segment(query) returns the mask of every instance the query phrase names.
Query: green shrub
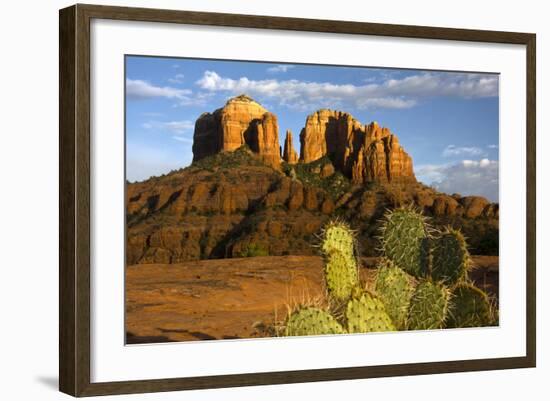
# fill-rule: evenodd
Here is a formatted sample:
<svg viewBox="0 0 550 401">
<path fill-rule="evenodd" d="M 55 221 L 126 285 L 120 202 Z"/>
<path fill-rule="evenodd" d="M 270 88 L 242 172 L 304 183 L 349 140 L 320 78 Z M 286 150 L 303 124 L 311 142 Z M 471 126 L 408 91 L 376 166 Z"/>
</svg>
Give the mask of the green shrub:
<svg viewBox="0 0 550 401">
<path fill-rule="evenodd" d="M 269 250 L 265 247 L 262 245 L 254 243 L 251 243 L 247 245 L 245 249 L 241 251 L 240 256 L 243 257 L 252 257 L 265 256 L 269 256 Z"/>
</svg>

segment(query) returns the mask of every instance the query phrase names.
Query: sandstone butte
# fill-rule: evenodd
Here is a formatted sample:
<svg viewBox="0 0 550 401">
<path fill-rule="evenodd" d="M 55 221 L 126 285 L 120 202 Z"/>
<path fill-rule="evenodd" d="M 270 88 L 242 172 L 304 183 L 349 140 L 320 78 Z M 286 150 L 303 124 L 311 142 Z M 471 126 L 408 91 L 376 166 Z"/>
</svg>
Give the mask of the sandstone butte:
<svg viewBox="0 0 550 401">
<path fill-rule="evenodd" d="M 246 144 L 263 162 L 276 169 L 280 169 L 281 159 L 290 164 L 313 162 L 326 156 L 330 159 L 336 170 L 340 171 L 356 184 L 371 182 L 408 184 L 416 183 L 412 159 L 399 143 L 397 136 L 387 128 L 379 126 L 375 121 L 365 126 L 348 113 L 329 109 L 321 109 L 308 116 L 305 125 L 300 134 L 300 158 L 293 147 L 291 131 L 287 129 L 283 152 L 279 144 L 279 130 L 276 116 L 245 94 L 229 99 L 225 106 L 210 113 L 203 113 L 195 123 L 193 150 L 193 162 L 223 151 L 233 151 Z"/>
<path fill-rule="evenodd" d="M 227 101 L 225 106 L 210 113 L 204 113 L 196 120 L 193 144 L 193 162 L 197 161 L 205 157 L 224 151 L 233 151 L 244 145 L 248 146 L 253 152 L 257 153 L 264 162 L 274 168 L 279 168 L 281 159 L 278 135 L 278 126 L 277 117 L 251 98 L 245 95 L 240 95 Z"/>
<path fill-rule="evenodd" d="M 306 164 L 329 154 L 335 168 L 351 178 L 354 183 L 361 183 L 373 181 L 385 183 L 415 183 L 412 159 L 399 144 L 397 136 L 391 133 L 388 128 L 380 127 L 375 121 L 365 126 L 356 120 L 348 113 L 334 110 L 322 109 L 308 116 L 300 135 L 301 151 L 300 160 Z"/>
</svg>

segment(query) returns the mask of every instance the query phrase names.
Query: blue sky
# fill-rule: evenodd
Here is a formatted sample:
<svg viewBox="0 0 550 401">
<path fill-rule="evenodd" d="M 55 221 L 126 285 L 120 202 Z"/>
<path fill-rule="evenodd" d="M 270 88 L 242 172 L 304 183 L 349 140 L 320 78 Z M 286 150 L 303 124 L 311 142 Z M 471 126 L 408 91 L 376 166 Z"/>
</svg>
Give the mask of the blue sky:
<svg viewBox="0 0 550 401">
<path fill-rule="evenodd" d="M 299 134 L 307 115 L 323 107 L 347 111 L 364 124 L 375 120 L 396 134 L 404 148 L 413 157 L 415 173 L 420 181 L 446 192 L 482 195 L 498 202 L 498 158 L 499 128 L 498 75 L 353 67 L 309 65 L 126 56 L 126 115 L 127 177 L 131 182 L 189 165 L 192 159 L 191 147 L 195 120 L 204 112 L 221 108 L 228 98 L 246 93 L 278 116 L 280 140 L 283 144 L 286 129 L 291 129 L 294 135 L 295 148 L 299 150 Z"/>
</svg>

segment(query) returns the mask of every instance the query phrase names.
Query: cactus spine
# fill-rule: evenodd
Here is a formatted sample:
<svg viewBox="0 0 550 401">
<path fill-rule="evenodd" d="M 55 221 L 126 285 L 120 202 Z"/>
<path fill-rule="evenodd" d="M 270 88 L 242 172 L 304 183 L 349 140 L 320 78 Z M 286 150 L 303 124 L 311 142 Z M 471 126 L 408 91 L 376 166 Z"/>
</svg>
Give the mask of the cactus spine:
<svg viewBox="0 0 550 401">
<path fill-rule="evenodd" d="M 418 213 L 411 207 L 402 207 L 388 212 L 385 215 L 381 230 L 381 237 L 382 247 L 386 257 L 392 260 L 395 264 L 403 269 L 408 273 L 418 278 L 426 276 L 428 269 L 428 262 L 429 254 L 428 250 L 429 228 L 425 222 L 425 217 Z"/>
<path fill-rule="evenodd" d="M 464 237 L 460 231 L 448 228 L 438 235 L 435 240 L 432 252 L 432 263 L 431 274 L 433 279 L 437 281 L 441 281 L 449 285 L 454 284 L 465 279 L 467 275 L 467 271 L 471 264 L 471 260 Z"/>
<path fill-rule="evenodd" d="M 483 291 L 472 285 L 467 283 L 461 283 L 455 287 L 452 293 L 453 301 L 449 313 L 449 318 L 446 326 L 451 328 L 478 327 L 489 326 L 493 324 L 493 319 L 490 302 L 487 296 Z"/>
<path fill-rule="evenodd" d="M 379 263 L 375 283 L 375 290 L 385 307 L 386 311 L 392 320 L 397 329 L 401 330 L 406 328 L 407 317 L 411 298 L 415 288 L 412 284 L 412 278 L 404 271 L 398 267 L 390 259 L 384 259 Z"/>
<path fill-rule="evenodd" d="M 331 299 L 337 303 L 345 302 L 350 298 L 354 289 L 359 286 L 359 279 L 355 248 L 355 239 L 353 231 L 345 223 L 339 222 L 331 222 L 325 228 L 322 235 L 321 249 L 325 258 L 325 283 Z"/>
<path fill-rule="evenodd" d="M 396 329 L 386 311 L 382 302 L 374 296 L 366 292 L 358 298 L 354 298 L 349 301 L 346 310 L 346 317 L 348 332 L 353 333 L 382 332 L 387 331 L 395 331 Z"/>
<path fill-rule="evenodd" d="M 342 327 L 330 313 L 321 309 L 312 307 L 301 307 L 290 314 L 286 321 L 285 336 L 299 336 L 333 334 L 341 334 L 345 332 Z"/>
<path fill-rule="evenodd" d="M 436 283 L 426 280 L 419 283 L 411 299 L 408 317 L 408 330 L 417 330 L 438 329 L 443 328 L 449 307 L 449 291 L 442 283 Z"/>
</svg>

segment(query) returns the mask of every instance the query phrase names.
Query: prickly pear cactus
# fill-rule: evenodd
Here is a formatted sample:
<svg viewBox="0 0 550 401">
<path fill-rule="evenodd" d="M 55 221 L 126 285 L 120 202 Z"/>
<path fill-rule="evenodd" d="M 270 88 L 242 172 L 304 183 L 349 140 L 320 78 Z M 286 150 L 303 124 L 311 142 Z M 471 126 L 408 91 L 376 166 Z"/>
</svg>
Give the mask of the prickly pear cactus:
<svg viewBox="0 0 550 401">
<path fill-rule="evenodd" d="M 354 256 L 355 252 L 355 237 L 354 233 L 346 223 L 339 221 L 332 221 L 324 226 L 321 236 L 322 240 L 321 247 L 323 254 L 328 255 L 336 251 L 346 255 Z"/>
<path fill-rule="evenodd" d="M 382 302 L 378 299 L 369 293 L 365 292 L 358 298 L 351 299 L 347 304 L 345 316 L 349 333 L 383 332 L 386 331 L 395 331 L 396 329 L 386 311 Z"/>
<path fill-rule="evenodd" d="M 414 287 L 412 283 L 412 277 L 408 275 L 405 271 L 398 267 L 390 259 L 382 259 L 379 263 L 375 283 L 375 290 L 378 296 L 383 303 L 387 313 L 398 330 L 402 330 L 406 328 L 408 312 L 411 298 L 414 291 Z"/>
<path fill-rule="evenodd" d="M 493 317 L 489 300 L 487 294 L 473 285 L 468 283 L 461 283 L 455 287 L 452 293 L 452 305 L 449 311 L 449 317 L 447 323 L 448 328 L 481 327 L 493 325 Z"/>
<path fill-rule="evenodd" d="M 382 248 L 386 257 L 390 259 L 408 273 L 416 277 L 422 277 L 426 276 L 428 269 L 428 259 L 429 255 L 427 242 L 429 238 L 428 227 L 423 216 L 411 207 L 403 207 L 392 210 L 386 213 L 381 229 L 381 238 Z"/>
<path fill-rule="evenodd" d="M 454 284 L 465 279 L 467 274 L 467 271 L 471 264 L 470 256 L 467 247 L 466 242 L 461 232 L 448 227 L 445 231 L 436 236 L 433 242 L 431 276 L 436 281 L 441 281 L 449 285 Z"/>
<path fill-rule="evenodd" d="M 321 249 L 325 257 L 325 262 L 324 269 L 326 286 L 330 296 L 334 300 L 338 302 L 346 301 L 351 296 L 353 289 L 359 286 L 359 280 L 355 250 L 355 238 L 352 230 L 346 224 L 339 222 L 331 222 L 325 228 L 322 236 Z"/>
<path fill-rule="evenodd" d="M 449 307 L 449 291 L 446 286 L 440 283 L 436 283 L 426 280 L 418 284 L 411 299 L 408 316 L 408 320 L 407 325 L 409 330 L 422 330 L 443 328 Z"/>
<path fill-rule="evenodd" d="M 338 252 L 334 252 L 326 258 L 324 268 L 326 287 L 331 298 L 336 301 L 346 301 L 352 294 L 353 289 L 359 285 L 358 275 L 356 262 L 354 257 Z"/>
<path fill-rule="evenodd" d="M 296 310 L 291 314 L 289 316 L 286 322 L 286 328 L 284 332 L 285 336 L 303 336 L 312 335 L 335 334 L 342 334 L 345 332 L 342 327 L 330 313 L 321 309 L 312 307 L 304 307 Z"/>
</svg>

